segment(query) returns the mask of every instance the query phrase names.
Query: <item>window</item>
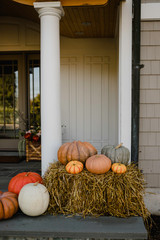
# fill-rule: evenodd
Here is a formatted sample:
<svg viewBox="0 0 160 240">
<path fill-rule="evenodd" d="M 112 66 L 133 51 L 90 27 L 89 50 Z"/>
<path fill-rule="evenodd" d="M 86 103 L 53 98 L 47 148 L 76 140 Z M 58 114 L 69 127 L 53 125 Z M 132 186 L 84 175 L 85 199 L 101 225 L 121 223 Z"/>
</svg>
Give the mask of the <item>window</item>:
<svg viewBox="0 0 160 240">
<path fill-rule="evenodd" d="M 29 95 L 29 123 L 30 127 L 37 126 L 37 125 L 40 126 L 40 61 L 38 60 L 32 59 L 34 60 L 29 60 L 29 90 L 30 88 Z"/>
<path fill-rule="evenodd" d="M 18 138 L 19 124 L 19 120 L 17 112 L 18 110 L 18 61 L 16 60 L 1 60 L 0 63 L 0 138 Z"/>
</svg>

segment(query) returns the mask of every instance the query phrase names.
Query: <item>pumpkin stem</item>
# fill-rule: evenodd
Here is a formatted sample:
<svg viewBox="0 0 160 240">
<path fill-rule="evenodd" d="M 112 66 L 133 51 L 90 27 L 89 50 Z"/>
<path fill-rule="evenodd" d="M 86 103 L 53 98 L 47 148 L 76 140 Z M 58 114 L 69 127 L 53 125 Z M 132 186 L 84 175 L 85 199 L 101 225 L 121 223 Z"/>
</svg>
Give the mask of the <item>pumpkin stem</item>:
<svg viewBox="0 0 160 240">
<path fill-rule="evenodd" d="M 38 181 L 34 183 L 34 186 L 37 186 L 39 183 L 39 181 Z"/>
<path fill-rule="evenodd" d="M 29 172 L 27 172 L 25 176 L 28 176 L 29 174 Z"/>
<path fill-rule="evenodd" d="M 116 149 L 120 148 L 123 144 L 124 143 L 121 143 L 114 148 Z"/>
</svg>

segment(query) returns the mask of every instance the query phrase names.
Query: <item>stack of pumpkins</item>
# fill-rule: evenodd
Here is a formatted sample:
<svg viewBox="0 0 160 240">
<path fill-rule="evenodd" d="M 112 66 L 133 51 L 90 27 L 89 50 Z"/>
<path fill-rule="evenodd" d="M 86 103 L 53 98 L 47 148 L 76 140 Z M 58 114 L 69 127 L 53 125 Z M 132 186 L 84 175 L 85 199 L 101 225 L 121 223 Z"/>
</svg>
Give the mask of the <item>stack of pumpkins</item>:
<svg viewBox="0 0 160 240">
<path fill-rule="evenodd" d="M 96 174 L 103 174 L 107 172 L 111 169 L 114 173 L 120 174 L 125 173 L 127 169 L 126 166 L 128 165 L 130 154 L 128 149 L 122 146 L 122 143 L 116 147 L 110 146 L 106 146 L 102 148 L 101 154 L 97 154 L 97 150 L 88 142 L 75 141 L 73 142 L 68 142 L 64 144 L 59 148 L 58 153 L 58 159 L 61 163 L 65 165 L 66 171 L 71 174 L 76 174 L 80 173 L 83 169 L 85 164 L 86 169 L 90 172 Z M 39 174 L 34 172 L 24 172 L 18 174 L 10 180 L 8 187 L 8 192 L 0 192 L 0 219 L 7 219 L 12 217 L 18 210 L 18 205 L 23 213 L 30 216 L 37 216 L 43 214 L 47 210 L 49 203 L 50 197 L 47 188 L 43 184 L 43 180 Z"/>
<path fill-rule="evenodd" d="M 86 169 L 90 172 L 96 174 L 103 174 L 107 172 L 108 172 L 111 168 L 114 173 L 120 174 L 125 173 L 127 169 L 126 166 L 129 162 L 130 153 L 128 149 L 126 147 L 122 146 L 122 143 L 115 147 L 113 146 L 104 146 L 102 150 L 101 149 L 101 154 L 97 154 L 97 150 L 88 142 L 75 141 L 73 142 L 68 142 L 64 144 L 59 148 L 58 153 L 58 159 L 62 164 L 66 165 L 66 170 L 68 173 L 75 174 L 80 173 L 83 169 L 85 164 Z"/>
<path fill-rule="evenodd" d="M 18 210 L 19 206 L 23 213 L 29 216 L 37 216 L 42 214 L 47 210 L 49 203 L 49 198 L 50 200 L 49 194 L 47 188 L 43 185 L 41 176 L 37 173 L 33 172 L 24 172 L 18 174 L 11 179 L 8 186 L 8 192 L 1 192 L 0 190 L 0 220 L 4 219 L 8 219 L 12 217 Z"/>
</svg>

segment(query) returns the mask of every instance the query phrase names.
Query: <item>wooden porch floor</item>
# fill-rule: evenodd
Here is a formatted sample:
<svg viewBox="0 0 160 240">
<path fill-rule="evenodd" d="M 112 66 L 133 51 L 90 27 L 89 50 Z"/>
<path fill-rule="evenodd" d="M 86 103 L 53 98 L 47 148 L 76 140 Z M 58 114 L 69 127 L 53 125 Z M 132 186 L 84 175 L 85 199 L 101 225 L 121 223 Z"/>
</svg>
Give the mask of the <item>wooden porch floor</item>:
<svg viewBox="0 0 160 240">
<path fill-rule="evenodd" d="M 24 160 L 21 161 L 17 163 L 0 163 L 0 190 L 3 191 L 7 191 L 8 187 L 8 184 L 12 177 L 13 177 L 19 173 L 24 172 L 26 172 L 33 171 L 38 173 L 41 174 L 41 162 L 39 161 L 33 161 L 27 162 Z"/>
</svg>

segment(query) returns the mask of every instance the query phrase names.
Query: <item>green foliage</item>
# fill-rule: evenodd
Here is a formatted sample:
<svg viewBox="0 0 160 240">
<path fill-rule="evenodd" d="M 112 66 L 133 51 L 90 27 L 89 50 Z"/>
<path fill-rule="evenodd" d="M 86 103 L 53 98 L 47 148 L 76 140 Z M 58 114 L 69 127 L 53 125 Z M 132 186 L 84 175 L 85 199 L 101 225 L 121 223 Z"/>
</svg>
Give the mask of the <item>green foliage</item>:
<svg viewBox="0 0 160 240">
<path fill-rule="evenodd" d="M 1 137 L 4 138 L 13 138 L 18 137 L 19 118 L 17 114 L 16 115 L 16 111 L 18 107 L 18 86 L 16 83 L 14 74 L 6 74 L 6 75 L 2 77 L 4 78 L 0 77 L 0 126 L 1 124 L 0 129 Z M 15 130 L 14 128 L 15 125 Z"/>
<path fill-rule="evenodd" d="M 30 101 L 30 126 L 32 126 L 36 128 L 36 127 L 40 126 L 40 94 L 38 94 L 34 99 L 34 101 Z"/>
</svg>

